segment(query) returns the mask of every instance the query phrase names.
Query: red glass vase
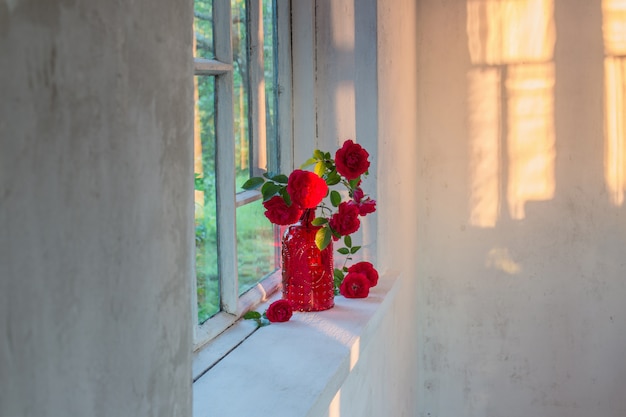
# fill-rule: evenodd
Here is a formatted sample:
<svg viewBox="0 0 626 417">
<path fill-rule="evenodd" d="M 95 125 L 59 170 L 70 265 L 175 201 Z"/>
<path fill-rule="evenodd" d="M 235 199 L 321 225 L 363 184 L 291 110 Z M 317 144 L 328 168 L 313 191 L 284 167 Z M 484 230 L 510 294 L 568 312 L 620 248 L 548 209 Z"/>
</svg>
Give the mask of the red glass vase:
<svg viewBox="0 0 626 417">
<path fill-rule="evenodd" d="M 294 310 L 303 311 L 319 311 L 332 308 L 334 304 L 333 249 L 332 241 L 324 250 L 320 251 L 317 247 L 315 241 L 315 236 L 320 227 L 311 225 L 311 221 L 315 218 L 315 209 L 305 210 L 299 222 L 289 226 L 284 235 L 282 242 L 282 268 L 283 298 L 290 301 Z"/>
</svg>

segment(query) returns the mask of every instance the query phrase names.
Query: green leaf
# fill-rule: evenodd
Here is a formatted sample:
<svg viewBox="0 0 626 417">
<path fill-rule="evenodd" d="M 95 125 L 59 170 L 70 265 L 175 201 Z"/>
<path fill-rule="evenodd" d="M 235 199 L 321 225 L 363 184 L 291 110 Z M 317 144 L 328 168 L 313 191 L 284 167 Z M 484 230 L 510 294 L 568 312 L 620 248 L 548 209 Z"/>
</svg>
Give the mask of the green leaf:
<svg viewBox="0 0 626 417">
<path fill-rule="evenodd" d="M 328 228 L 324 227 L 323 227 L 316 232 L 315 241 L 316 245 L 320 251 L 324 250 L 329 244 L 331 240 L 331 234 Z"/>
<path fill-rule="evenodd" d="M 331 159 L 331 155 L 330 152 L 326 152 L 324 155 L 324 159 Z"/>
<path fill-rule="evenodd" d="M 248 190 L 255 189 L 264 184 L 265 180 L 261 177 L 253 177 L 249 179 L 242 185 L 242 189 Z"/>
<path fill-rule="evenodd" d="M 317 162 L 314 168 L 314 172 L 319 176 L 321 177 L 324 175 L 325 171 L 325 166 L 323 162 L 319 161 L 320 162 Z"/>
<path fill-rule="evenodd" d="M 323 217 L 317 217 L 311 221 L 311 224 L 314 226 L 320 226 L 325 224 L 328 223 L 328 219 L 327 219 Z"/>
<path fill-rule="evenodd" d="M 271 178 L 272 181 L 282 184 L 287 184 L 288 182 L 288 178 L 286 175 L 280 174 Z"/>
<path fill-rule="evenodd" d="M 333 281 L 334 287 L 334 292 L 337 296 L 340 292 L 339 288 L 341 285 L 343 281 L 345 276 L 342 270 L 340 269 L 334 269 L 334 277 Z"/>
<path fill-rule="evenodd" d="M 308 158 L 300 167 L 301 169 L 305 168 L 314 164 L 317 163 L 317 159 L 315 158 Z"/>
<path fill-rule="evenodd" d="M 262 317 L 260 313 L 255 311 L 250 311 L 243 315 L 244 320 L 245 319 L 252 320 L 257 320 L 261 318 Z"/>
<path fill-rule="evenodd" d="M 350 251 L 351 254 L 355 254 L 359 249 L 360 251 L 361 246 L 355 246 L 351 248 Z"/>
<path fill-rule="evenodd" d="M 360 177 L 357 177 L 357 178 L 350 180 L 349 183 L 351 189 L 355 189 L 358 185 L 360 180 Z"/>
<path fill-rule="evenodd" d="M 287 191 L 286 187 L 282 187 L 279 192 L 280 192 L 280 194 L 283 198 L 288 206 L 291 206 L 291 199 L 289 194 Z"/>
<path fill-rule="evenodd" d="M 337 248 L 337 252 L 339 252 L 341 254 L 346 255 L 350 253 L 350 250 L 347 248 L 343 247 L 338 249 Z"/>
<path fill-rule="evenodd" d="M 326 179 L 326 182 L 328 186 L 336 185 L 337 184 L 341 181 L 341 176 L 335 171 L 337 170 L 333 170 L 333 171 L 329 173 Z"/>
<path fill-rule="evenodd" d="M 266 201 L 273 197 L 275 195 L 280 192 L 281 187 L 271 182 L 266 182 L 261 189 L 261 192 L 263 196 L 263 200 Z"/>
<path fill-rule="evenodd" d="M 352 241 L 350 235 L 346 235 L 344 238 L 344 240 L 345 246 L 349 248 L 352 247 Z"/>
<path fill-rule="evenodd" d="M 341 196 L 339 192 L 335 190 L 332 190 L 330 193 L 330 199 L 331 203 L 334 207 L 338 207 L 341 202 Z"/>
<path fill-rule="evenodd" d="M 313 153 L 313 157 L 317 160 L 323 160 L 324 158 L 324 153 L 318 149 L 315 149 Z"/>
</svg>

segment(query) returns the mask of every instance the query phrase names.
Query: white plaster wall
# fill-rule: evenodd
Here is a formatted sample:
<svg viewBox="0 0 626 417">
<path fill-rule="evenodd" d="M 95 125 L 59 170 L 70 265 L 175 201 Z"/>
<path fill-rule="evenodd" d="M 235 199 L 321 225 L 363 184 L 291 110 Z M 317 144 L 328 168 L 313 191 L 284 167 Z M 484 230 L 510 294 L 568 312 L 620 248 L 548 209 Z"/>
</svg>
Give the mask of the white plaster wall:
<svg viewBox="0 0 626 417">
<path fill-rule="evenodd" d="M 52 416 L 190 416 L 191 406 L 190 266 L 193 259 L 191 216 L 180 201 L 192 201 L 191 176 L 191 9 L 191 1 L 75 2 L 71 0 L 25 1 L 0 1 L 0 417 Z"/>
<path fill-rule="evenodd" d="M 602 1 L 557 0 L 546 9 L 554 25 L 555 40 L 544 60 L 553 69 L 524 86 L 530 106 L 515 109 L 520 102 L 506 83 L 494 94 L 487 79 L 490 66 L 475 62 L 470 52 L 468 29 L 469 6 L 480 1 L 424 0 L 418 2 L 419 146 L 417 195 L 419 280 L 418 315 L 420 345 L 418 399 L 420 417 L 586 417 L 590 416 L 619 417 L 626 415 L 626 258 L 626 208 L 612 203 L 604 177 L 604 115 L 615 111 L 623 117 L 623 109 L 603 109 Z M 522 29 L 520 36 L 511 37 L 518 47 L 541 31 L 541 25 L 528 29 L 523 15 L 509 9 L 485 36 L 496 35 L 498 30 Z M 495 65 L 508 65 L 508 77 L 533 60 L 524 58 L 518 61 L 502 59 Z M 509 107 L 507 118 L 493 114 L 489 97 L 500 97 L 500 104 Z M 515 163 L 527 164 L 534 154 L 536 166 L 517 177 Z M 521 204 L 507 196 L 517 191 L 529 199 Z M 501 147 L 491 161 L 494 131 Z M 542 3 L 536 2 L 500 2 L 509 4 Z M 477 75 L 485 82 L 473 85 Z M 541 14 L 529 20 L 541 22 Z"/>
</svg>

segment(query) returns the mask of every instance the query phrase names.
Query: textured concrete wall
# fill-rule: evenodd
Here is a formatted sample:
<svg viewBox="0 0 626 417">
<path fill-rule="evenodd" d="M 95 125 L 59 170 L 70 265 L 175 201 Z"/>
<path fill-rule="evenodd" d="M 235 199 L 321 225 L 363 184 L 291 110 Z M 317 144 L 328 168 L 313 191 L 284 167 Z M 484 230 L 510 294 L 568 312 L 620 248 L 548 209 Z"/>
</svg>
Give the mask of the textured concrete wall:
<svg viewBox="0 0 626 417">
<path fill-rule="evenodd" d="M 190 184 L 192 123 L 191 44 L 191 1 L 76 2 L 71 0 L 29 1 L 0 1 L 0 415 L 4 417 L 49 416 L 189 416 L 191 410 L 189 267 L 193 261 L 192 232 L 185 201 L 192 201 Z"/>
<path fill-rule="evenodd" d="M 626 209 L 613 190 L 613 174 L 605 171 L 615 156 L 624 155 L 624 146 L 617 153 L 610 151 L 605 120 L 611 116 L 624 117 L 624 107 L 605 106 L 603 31 L 604 23 L 621 15 L 602 12 L 602 7 L 616 2 L 573 0 L 512 2 L 425 0 L 419 2 L 419 101 L 418 218 L 419 296 L 417 300 L 420 344 L 419 417 L 512 417 L 535 416 L 549 417 L 626 416 L 626 307 Z M 611 85 L 605 91 L 623 95 L 623 86 Z M 615 28 L 623 35 L 624 23 L 618 23 Z"/>
</svg>

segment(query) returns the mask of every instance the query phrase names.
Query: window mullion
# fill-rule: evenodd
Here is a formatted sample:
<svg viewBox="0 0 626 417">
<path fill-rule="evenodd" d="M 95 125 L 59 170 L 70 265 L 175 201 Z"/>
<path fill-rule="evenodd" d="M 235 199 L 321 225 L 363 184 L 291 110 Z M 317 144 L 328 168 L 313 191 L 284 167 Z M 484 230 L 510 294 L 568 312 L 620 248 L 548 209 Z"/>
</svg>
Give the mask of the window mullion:
<svg viewBox="0 0 626 417">
<path fill-rule="evenodd" d="M 263 50 L 264 44 L 263 27 L 262 0 L 247 0 L 248 30 L 248 48 L 249 116 L 250 145 L 251 153 L 251 176 L 257 176 L 264 172 L 267 167 L 266 109 L 265 100 L 264 57 Z"/>
<path fill-rule="evenodd" d="M 220 280 L 220 293 L 222 310 L 231 314 L 236 314 L 238 298 L 237 259 L 235 214 L 235 172 L 234 165 L 235 155 L 233 111 L 233 72 L 231 70 L 216 76 L 215 92 L 216 96 L 216 160 L 217 204 L 218 264 Z M 231 11 L 230 0 L 214 0 L 213 6 L 214 26 L 214 46 L 216 60 L 232 66 L 231 25 Z"/>
</svg>

